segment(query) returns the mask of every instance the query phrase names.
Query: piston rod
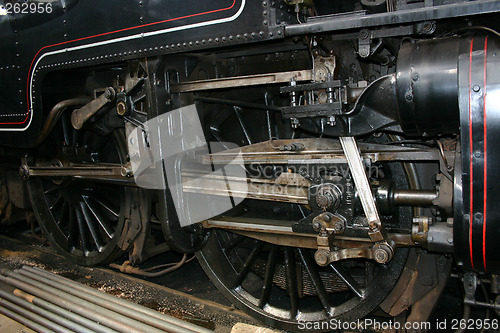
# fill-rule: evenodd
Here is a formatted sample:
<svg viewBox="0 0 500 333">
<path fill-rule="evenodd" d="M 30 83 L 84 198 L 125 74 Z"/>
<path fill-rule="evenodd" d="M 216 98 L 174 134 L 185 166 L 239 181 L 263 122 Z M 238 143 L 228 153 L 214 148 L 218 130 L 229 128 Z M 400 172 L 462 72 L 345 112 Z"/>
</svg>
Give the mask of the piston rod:
<svg viewBox="0 0 500 333">
<path fill-rule="evenodd" d="M 395 204 L 404 206 L 405 205 L 429 206 L 434 204 L 434 200 L 438 198 L 438 195 L 435 190 L 416 190 L 398 189 L 393 192 L 393 199 Z"/>
</svg>

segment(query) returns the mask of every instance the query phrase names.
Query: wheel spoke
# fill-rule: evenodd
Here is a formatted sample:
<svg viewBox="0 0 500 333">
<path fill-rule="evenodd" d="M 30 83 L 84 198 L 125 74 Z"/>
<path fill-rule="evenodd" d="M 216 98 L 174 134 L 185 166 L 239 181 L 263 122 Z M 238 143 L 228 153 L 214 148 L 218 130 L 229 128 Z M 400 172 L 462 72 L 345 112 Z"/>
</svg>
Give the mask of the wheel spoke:
<svg viewBox="0 0 500 333">
<path fill-rule="evenodd" d="M 272 246 L 268 259 L 266 267 L 266 270 L 264 278 L 264 283 L 261 296 L 259 300 L 258 307 L 262 308 L 269 302 L 274 274 L 277 261 L 278 253 L 279 248 L 276 246 Z"/>
<path fill-rule="evenodd" d="M 312 283 L 316 291 L 316 293 L 323 307 L 328 315 L 331 311 L 331 305 L 328 298 L 328 295 L 325 289 L 323 281 L 322 281 L 318 272 L 316 263 L 314 261 L 307 250 L 304 250 L 299 248 L 298 251 L 301 261 L 304 265 L 308 273 Z"/>
<path fill-rule="evenodd" d="M 78 229 L 80 237 L 82 247 L 82 251 L 86 257 L 90 252 L 91 248 L 90 247 L 89 237 L 88 232 L 86 227 L 85 229 L 85 223 L 83 214 L 79 207 L 75 207 L 76 213 L 76 220 L 78 225 Z"/>
<path fill-rule="evenodd" d="M 81 209 L 85 219 L 86 224 L 90 233 L 92 239 L 97 248 L 98 252 L 101 252 L 103 248 L 102 242 L 98 233 L 94 219 L 92 214 L 87 206 L 86 206 L 85 202 L 85 198 L 86 197 L 82 196 L 82 201 L 79 202 L 80 206 Z"/>
<path fill-rule="evenodd" d="M 96 180 L 73 177 L 60 177 L 61 183 L 43 179 L 32 178 L 28 182 L 30 197 L 34 210 L 47 238 L 54 247 L 75 263 L 86 265 L 96 265 L 113 260 L 123 252 L 116 244 L 121 232 L 125 218 L 123 209 L 125 201 L 126 187 L 121 184 L 103 184 Z M 127 147 L 124 129 L 116 129 L 112 135 L 102 135 L 86 129 L 75 131 L 71 124 L 70 113 L 65 113 L 55 124 L 54 130 L 48 140 L 51 148 L 47 150 L 53 160 L 52 164 L 59 164 L 59 161 L 70 161 L 74 163 L 86 163 L 90 165 L 97 161 L 110 164 L 123 163 L 127 160 Z"/>
<path fill-rule="evenodd" d="M 343 267 L 338 263 L 331 263 L 330 266 L 334 271 L 343 281 L 356 296 L 362 299 L 366 296 L 365 295 L 364 291 L 349 273 L 345 271 Z"/>
<path fill-rule="evenodd" d="M 59 193 L 54 202 L 49 208 L 51 211 L 55 209 L 60 207 L 63 203 L 64 199 L 61 193 Z"/>
<path fill-rule="evenodd" d="M 226 252 L 232 249 L 236 246 L 243 242 L 243 241 L 247 239 L 247 237 L 240 235 L 238 235 L 238 236 L 232 239 L 228 245 L 223 248 L 224 251 Z"/>
<path fill-rule="evenodd" d="M 104 217 L 99 208 L 93 203 L 93 199 L 90 197 L 84 197 L 84 199 L 85 203 L 90 210 L 97 221 L 105 233 L 108 238 L 110 239 L 113 237 L 113 233 L 112 229 L 108 223 L 106 217 Z"/>
<path fill-rule="evenodd" d="M 66 201 L 64 201 L 62 208 L 62 212 L 61 217 L 59 221 L 57 221 L 57 223 L 59 226 L 61 228 L 67 225 L 68 224 L 69 212 L 70 207 L 68 202 Z"/>
<path fill-rule="evenodd" d="M 287 291 L 289 295 L 291 308 L 290 311 L 290 318 L 295 319 L 298 313 L 299 298 L 298 291 L 298 287 L 296 269 L 296 265 L 294 249 L 286 246 L 285 250 L 285 255 L 286 277 L 286 281 Z"/>
<path fill-rule="evenodd" d="M 245 124 L 240 113 L 241 109 L 240 107 L 235 106 L 233 109 L 238 120 L 240 124 L 240 126 L 247 141 L 250 146 L 252 143 L 251 139 L 248 132 Z"/>
<path fill-rule="evenodd" d="M 60 190 L 59 189 L 57 186 L 53 186 L 49 189 L 44 191 L 45 196 L 46 195 L 49 195 L 54 193 Z"/>
<path fill-rule="evenodd" d="M 101 200 L 94 197 L 94 198 L 91 199 L 94 200 L 96 202 L 115 217 L 118 218 L 119 216 L 119 212 L 114 209 L 105 203 Z"/>
<path fill-rule="evenodd" d="M 247 258 L 241 270 L 237 275 L 232 284 L 232 288 L 235 288 L 240 285 L 248 273 L 253 263 L 262 249 L 264 245 L 264 242 L 258 242 L 257 246 L 253 248 L 250 254 Z"/>
<path fill-rule="evenodd" d="M 76 248 L 78 244 L 77 245 L 78 239 L 78 226 L 76 222 L 76 213 L 71 204 L 69 204 L 68 211 L 69 216 L 68 219 L 68 249 L 71 253 L 71 247 Z"/>
</svg>

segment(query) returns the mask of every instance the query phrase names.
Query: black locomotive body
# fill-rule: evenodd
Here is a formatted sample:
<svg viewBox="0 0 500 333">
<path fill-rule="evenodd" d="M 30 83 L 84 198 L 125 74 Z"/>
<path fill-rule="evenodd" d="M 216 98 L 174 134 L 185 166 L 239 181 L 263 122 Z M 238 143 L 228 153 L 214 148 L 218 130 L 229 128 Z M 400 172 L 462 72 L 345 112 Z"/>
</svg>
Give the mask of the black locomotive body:
<svg viewBox="0 0 500 333">
<path fill-rule="evenodd" d="M 427 320 L 442 290 L 454 262 L 466 289 L 464 306 L 500 306 L 475 301 L 475 289 L 480 279 L 490 280 L 492 296 L 500 296 L 500 245 L 500 213 L 495 205 L 500 197 L 496 170 L 500 157 L 495 145 L 500 138 L 499 103 L 500 67 L 499 0 L 384 0 L 334 1 L 312 0 L 220 0 L 0 1 L 0 141 L 2 157 L 0 216 L 4 225 L 26 218 L 38 221 L 52 245 L 69 258 L 86 265 L 107 263 L 128 252 L 130 265 L 138 265 L 154 253 L 155 233 L 162 233 L 169 248 L 182 253 L 196 252 L 200 262 L 214 283 L 232 302 L 270 325 L 293 330 L 310 323 L 357 320 L 381 309 L 389 319 L 412 309 L 405 318 L 408 323 Z M 239 155 L 242 174 L 227 174 Z M 209 164 L 210 171 L 196 167 Z M 229 206 L 219 198 L 229 198 Z"/>
</svg>

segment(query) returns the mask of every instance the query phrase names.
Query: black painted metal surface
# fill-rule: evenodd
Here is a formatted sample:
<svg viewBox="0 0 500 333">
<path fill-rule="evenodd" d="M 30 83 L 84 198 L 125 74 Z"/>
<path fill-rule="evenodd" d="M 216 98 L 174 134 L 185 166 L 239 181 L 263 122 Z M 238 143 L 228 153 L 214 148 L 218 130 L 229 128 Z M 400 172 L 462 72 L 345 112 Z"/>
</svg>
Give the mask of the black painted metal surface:
<svg viewBox="0 0 500 333">
<path fill-rule="evenodd" d="M 457 133 L 459 128 L 457 66 L 458 50 L 460 38 L 445 38 L 414 42 L 407 42 L 403 44 L 398 55 L 397 70 L 397 96 L 402 128 L 405 134 L 424 136 L 439 134 Z"/>
<path fill-rule="evenodd" d="M 500 131 L 499 106 L 497 100 L 500 92 L 499 57 L 499 45 L 498 38 L 487 36 L 465 38 L 461 45 L 461 54 L 459 60 L 459 96 L 461 127 L 462 172 L 457 181 L 463 196 L 455 196 L 455 225 L 454 229 L 455 249 L 458 263 L 469 269 L 492 273 L 500 273 L 500 244 L 498 240 L 500 229 L 500 212 L 497 205 L 500 192 L 497 167 L 500 160 L 500 155 L 496 146 L 500 139 Z"/>
<path fill-rule="evenodd" d="M 74 1 L 52 1 L 52 13 L 10 14 L 0 16 L 0 39 L 3 43 L 0 58 L 0 143 L 26 145 L 35 138 L 41 126 L 43 109 L 51 106 L 43 105 L 40 97 L 43 79 L 48 73 L 64 69 L 83 68 L 103 64 L 118 63 L 131 59 L 235 45 L 284 37 L 282 27 L 276 23 L 287 18 L 287 8 L 274 10 L 270 3 L 241 0 L 222 0 L 203 2 L 193 0 L 183 1 L 177 0 L 168 2 L 151 0 L 133 1 Z M 8 0 L 0 3 L 7 4 Z"/>
</svg>

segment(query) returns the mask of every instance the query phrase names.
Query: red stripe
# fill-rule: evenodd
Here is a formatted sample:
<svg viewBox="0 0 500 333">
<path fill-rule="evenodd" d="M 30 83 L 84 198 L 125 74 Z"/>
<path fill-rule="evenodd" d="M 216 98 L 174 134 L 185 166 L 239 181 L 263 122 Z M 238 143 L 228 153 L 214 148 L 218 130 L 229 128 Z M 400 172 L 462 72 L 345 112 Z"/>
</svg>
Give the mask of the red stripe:
<svg viewBox="0 0 500 333">
<path fill-rule="evenodd" d="M 487 87 L 486 83 L 487 67 L 487 44 L 488 38 L 486 36 L 484 46 L 484 57 L 483 92 L 483 124 L 484 158 L 484 174 L 483 201 L 484 199 L 483 206 L 483 260 L 484 270 L 487 271 L 486 262 L 486 225 L 487 203 L 487 124 L 486 101 L 486 97 L 487 93 L 486 89 Z"/>
<path fill-rule="evenodd" d="M 472 125 L 472 119 L 471 96 L 471 87 L 472 83 L 471 78 L 472 72 L 472 58 L 473 44 L 474 40 L 471 39 L 470 47 L 469 62 L 469 133 L 470 167 L 470 183 L 469 187 L 470 195 L 470 203 L 469 207 L 470 211 L 469 224 L 469 245 L 470 257 L 472 269 L 474 269 L 472 237 L 473 213 L 473 148 Z"/>
<path fill-rule="evenodd" d="M 103 33 L 91 36 L 84 37 L 72 40 L 45 46 L 40 49 L 36 54 L 31 63 L 30 68 L 28 73 L 27 86 L 27 105 L 28 109 L 25 120 L 21 122 L 10 122 L 0 123 L 0 125 L 6 124 L 10 124 L 15 125 L 24 124 L 28 119 L 30 112 L 29 85 L 30 85 L 31 73 L 34 63 L 41 51 L 47 48 L 58 46 L 74 42 L 112 34 L 116 33 L 145 27 L 179 20 L 189 18 L 210 14 L 229 10 L 233 8 L 236 4 L 236 0 L 233 0 L 233 3 L 229 7 L 213 10 L 200 13 L 192 14 L 180 17 L 165 20 L 156 22 L 149 23 L 137 26 L 125 28 L 113 31 Z"/>
</svg>

